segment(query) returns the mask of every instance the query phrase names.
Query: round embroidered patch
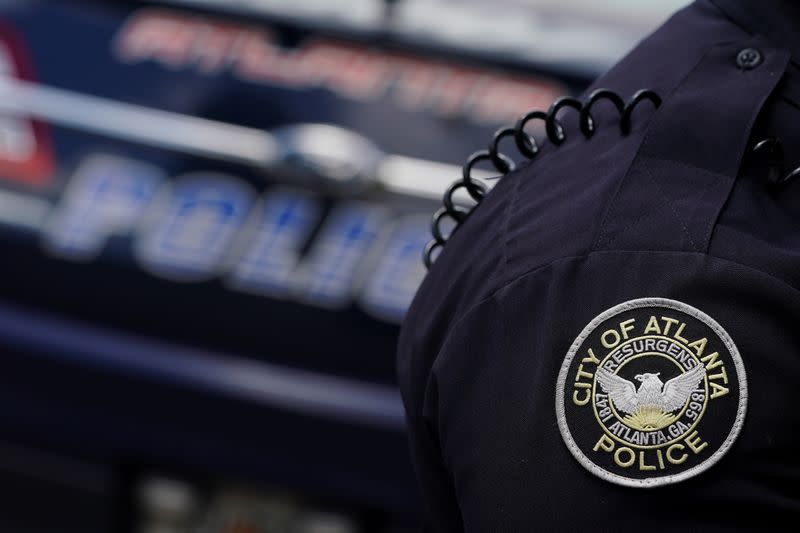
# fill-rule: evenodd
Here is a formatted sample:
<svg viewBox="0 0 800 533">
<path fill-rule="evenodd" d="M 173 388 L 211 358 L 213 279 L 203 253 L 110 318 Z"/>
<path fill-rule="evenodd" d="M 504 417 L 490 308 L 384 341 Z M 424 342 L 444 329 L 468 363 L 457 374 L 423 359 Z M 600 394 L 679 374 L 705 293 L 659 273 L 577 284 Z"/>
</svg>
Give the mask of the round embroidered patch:
<svg viewBox="0 0 800 533">
<path fill-rule="evenodd" d="M 718 323 L 700 310 L 681 302 L 660 298 L 643 298 L 622 303 L 602 313 L 589 323 L 571 345 L 559 373 L 556 394 L 556 410 L 560 431 L 571 453 L 588 470 L 606 480 L 631 487 L 651 487 L 682 481 L 709 468 L 727 452 L 737 437 L 746 415 L 747 387 L 743 362 L 733 340 Z"/>
</svg>

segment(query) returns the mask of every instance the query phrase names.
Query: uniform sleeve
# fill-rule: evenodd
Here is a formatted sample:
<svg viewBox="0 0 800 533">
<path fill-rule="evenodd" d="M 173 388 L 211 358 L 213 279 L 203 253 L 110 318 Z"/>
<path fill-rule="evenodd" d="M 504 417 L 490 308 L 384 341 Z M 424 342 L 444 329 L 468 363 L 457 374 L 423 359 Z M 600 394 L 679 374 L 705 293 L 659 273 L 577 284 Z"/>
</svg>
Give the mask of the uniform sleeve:
<svg viewBox="0 0 800 533">
<path fill-rule="evenodd" d="M 740 530 L 742 525 L 739 514 L 727 511 L 732 501 L 743 508 L 767 507 L 777 514 L 791 514 L 794 505 L 773 496 L 775 487 L 791 482 L 794 459 L 779 450 L 796 449 L 798 436 L 791 430 L 793 414 L 780 406 L 791 405 L 800 365 L 796 357 L 800 344 L 796 328 L 788 327 L 787 318 L 799 316 L 797 292 L 775 277 L 734 262 L 704 254 L 664 251 L 606 251 L 559 259 L 519 276 L 477 303 L 451 324 L 432 355 L 424 349 L 435 327 L 428 329 L 422 313 L 413 315 L 400 347 L 401 386 L 409 417 L 411 444 L 432 531 L 495 531 L 634 530 L 658 515 L 649 531 L 693 530 L 700 523 L 710 531 Z M 777 477 L 768 483 L 758 482 L 764 471 Z M 435 311 L 427 318 L 436 323 Z"/>
<path fill-rule="evenodd" d="M 442 311 L 431 304 L 426 313 L 423 305 L 413 308 L 403 329 L 398 355 L 400 383 L 406 409 L 411 450 L 425 505 L 428 530 L 437 532 L 526 530 L 531 528 L 508 529 L 512 524 L 494 519 L 484 521 L 494 514 L 489 508 L 501 509 L 514 492 L 525 488 L 512 481 L 516 476 L 513 470 L 505 473 L 494 471 L 518 460 L 530 463 L 533 455 L 519 452 L 526 444 L 525 430 L 516 423 L 521 417 L 527 418 L 530 408 L 551 407 L 552 403 L 546 391 L 536 395 L 534 386 L 518 374 L 523 357 L 532 363 L 534 354 L 522 342 L 523 336 L 536 335 L 535 328 L 525 328 L 525 324 L 548 323 L 547 308 L 533 304 L 545 297 L 546 285 L 525 294 L 501 290 L 479 301 L 456 319 L 442 318 Z M 515 302 L 528 308 L 518 313 L 512 307 Z M 536 277 L 549 275 L 543 272 Z"/>
<path fill-rule="evenodd" d="M 426 348 L 428 342 L 424 331 L 416 325 L 416 321 L 410 315 L 405 323 L 398 347 L 398 375 L 406 412 L 407 430 L 411 454 L 424 507 L 425 532 L 457 532 L 463 529 L 453 481 L 446 467 L 438 436 L 436 408 L 436 384 L 429 371 L 431 358 Z"/>
</svg>

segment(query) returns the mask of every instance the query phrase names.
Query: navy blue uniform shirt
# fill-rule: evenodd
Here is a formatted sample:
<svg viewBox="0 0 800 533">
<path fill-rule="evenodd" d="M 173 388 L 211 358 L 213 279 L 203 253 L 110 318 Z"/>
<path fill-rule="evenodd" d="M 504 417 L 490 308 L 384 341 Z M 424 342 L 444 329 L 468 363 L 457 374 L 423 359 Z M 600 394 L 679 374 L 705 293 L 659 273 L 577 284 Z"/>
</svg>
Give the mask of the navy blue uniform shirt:
<svg viewBox="0 0 800 533">
<path fill-rule="evenodd" d="M 630 133 L 621 134 L 618 111 L 606 101 L 591 108 L 597 131 L 588 138 L 578 128 L 578 113 L 568 109 L 558 114 L 567 138 L 559 145 L 543 142 L 538 156 L 502 178 L 454 234 L 431 269 L 406 318 L 399 343 L 398 372 L 407 415 L 412 453 L 426 506 L 429 528 L 434 531 L 732 531 L 792 528 L 800 506 L 800 178 L 775 184 L 800 164 L 800 9 L 788 2 L 703 0 L 682 9 L 596 83 L 627 98 L 641 88 L 652 88 L 663 100 L 657 109 L 643 101 L 632 114 Z M 781 139 L 784 157 L 779 158 L 775 141 L 753 154 L 754 146 L 767 137 Z"/>
</svg>

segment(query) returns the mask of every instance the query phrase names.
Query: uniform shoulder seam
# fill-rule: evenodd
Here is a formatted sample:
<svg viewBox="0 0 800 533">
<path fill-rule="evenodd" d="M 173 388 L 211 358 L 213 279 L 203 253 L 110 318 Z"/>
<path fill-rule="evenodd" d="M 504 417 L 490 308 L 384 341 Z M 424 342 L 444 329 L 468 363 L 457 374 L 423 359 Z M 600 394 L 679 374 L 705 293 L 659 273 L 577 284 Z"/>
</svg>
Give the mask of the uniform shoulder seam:
<svg viewBox="0 0 800 533">
<path fill-rule="evenodd" d="M 508 271 L 510 241 L 509 233 L 510 221 L 516 205 L 516 199 L 518 195 L 518 190 L 522 180 L 521 173 L 518 173 L 511 188 L 511 197 L 507 199 L 506 209 L 504 211 L 504 218 L 501 230 L 502 244 L 502 256 L 501 267 L 496 276 L 500 281 L 500 287 L 502 287 L 505 273 Z"/>
<path fill-rule="evenodd" d="M 598 255 L 628 253 L 669 253 L 699 255 L 707 258 L 719 260 L 734 265 L 759 273 L 772 279 L 794 291 L 800 293 L 800 287 L 788 281 L 782 277 L 769 271 L 725 257 L 700 251 L 652 250 L 633 250 L 593 250 L 585 253 L 559 257 L 524 271 L 505 281 L 489 293 L 474 303 L 453 322 L 440 346 L 440 351 L 447 345 L 453 332 L 478 308 L 495 297 L 506 288 L 522 279 L 535 274 L 560 262 L 586 258 Z"/>
</svg>

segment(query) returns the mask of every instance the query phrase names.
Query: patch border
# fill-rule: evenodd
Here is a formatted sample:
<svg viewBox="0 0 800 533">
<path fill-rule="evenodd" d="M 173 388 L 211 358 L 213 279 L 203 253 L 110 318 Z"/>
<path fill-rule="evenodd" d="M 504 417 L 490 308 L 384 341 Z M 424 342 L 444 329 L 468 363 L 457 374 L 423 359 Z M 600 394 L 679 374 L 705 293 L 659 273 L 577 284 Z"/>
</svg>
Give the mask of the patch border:
<svg viewBox="0 0 800 533">
<path fill-rule="evenodd" d="M 747 408 L 748 392 L 744 364 L 738 349 L 730 336 L 719 323 L 705 313 L 694 307 L 679 301 L 661 297 L 647 297 L 625 301 L 608 309 L 588 323 L 571 345 L 563 362 L 557 379 L 556 392 L 556 414 L 560 433 L 567 447 L 578 462 L 593 474 L 605 480 L 622 486 L 651 488 L 680 482 L 700 474 L 714 465 L 729 451 L 738 436 L 744 423 Z M 567 424 L 564 403 L 566 381 L 572 361 L 586 338 L 604 321 L 622 312 L 643 307 L 665 307 L 686 313 L 703 322 L 717 334 L 730 353 L 737 372 L 739 388 L 739 403 L 733 425 L 727 437 L 715 452 L 704 461 L 680 473 L 644 479 L 631 478 L 610 472 L 592 462 L 575 443 Z"/>
</svg>

